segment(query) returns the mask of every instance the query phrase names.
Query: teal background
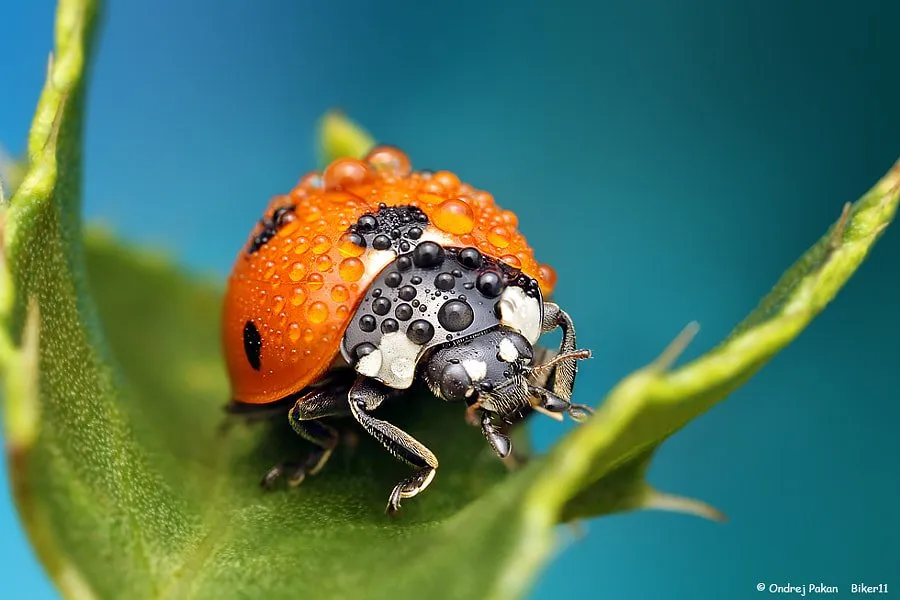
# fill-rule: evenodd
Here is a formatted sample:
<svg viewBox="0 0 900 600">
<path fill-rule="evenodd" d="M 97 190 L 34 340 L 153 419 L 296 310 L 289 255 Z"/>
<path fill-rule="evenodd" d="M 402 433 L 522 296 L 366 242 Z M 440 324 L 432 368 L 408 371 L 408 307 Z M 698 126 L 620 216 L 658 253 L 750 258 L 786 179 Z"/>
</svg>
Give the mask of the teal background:
<svg viewBox="0 0 900 600">
<path fill-rule="evenodd" d="M 900 5 L 886 1 L 841 4 L 802 0 L 555 2 L 275 2 L 157 0 L 109 3 L 90 88 L 86 152 L 85 211 L 134 241 L 169 249 L 192 268 L 223 275 L 270 195 L 287 190 L 313 164 L 314 121 L 329 107 L 340 106 L 387 142 L 403 146 L 418 167 L 452 169 L 514 210 L 541 260 L 555 264 L 560 276 L 557 298 L 577 320 L 581 344 L 595 349 L 577 387 L 582 401 L 597 401 L 621 377 L 652 359 L 689 320 L 698 319 L 704 328 L 688 354 L 695 356 L 721 339 L 755 304 L 783 271 L 838 218 L 842 204 L 868 189 L 900 154 L 897 47 Z M 711 502 L 731 517 L 724 526 L 681 515 L 646 512 L 589 522 L 587 538 L 571 541 L 541 578 L 533 598 L 757 598 L 756 583 L 837 585 L 847 598 L 851 582 L 889 583 L 900 592 L 900 517 L 896 508 L 900 490 L 899 381 L 900 232 L 891 229 L 831 307 L 791 346 L 744 388 L 673 438 L 661 451 L 650 473 L 654 485 Z M 21 153 L 52 45 L 52 1 L 0 2 L 0 141 Z M 54 597 L 18 525 L 5 476 L 0 497 L 0 568 L 6 598 Z M 547 447 L 566 428 L 548 420 L 532 425 L 540 447 Z"/>
</svg>

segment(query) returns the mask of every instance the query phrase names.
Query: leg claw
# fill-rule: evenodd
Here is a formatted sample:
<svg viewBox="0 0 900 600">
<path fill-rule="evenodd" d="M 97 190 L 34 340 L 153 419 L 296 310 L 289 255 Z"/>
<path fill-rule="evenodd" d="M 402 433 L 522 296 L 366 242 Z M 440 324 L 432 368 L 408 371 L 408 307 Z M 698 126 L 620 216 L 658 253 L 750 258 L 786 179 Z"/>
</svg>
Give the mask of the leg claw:
<svg viewBox="0 0 900 600">
<path fill-rule="evenodd" d="M 578 404 L 572 404 L 567 411 L 570 418 L 578 422 L 582 422 L 588 419 L 594 412 L 592 408 L 586 405 Z"/>
</svg>

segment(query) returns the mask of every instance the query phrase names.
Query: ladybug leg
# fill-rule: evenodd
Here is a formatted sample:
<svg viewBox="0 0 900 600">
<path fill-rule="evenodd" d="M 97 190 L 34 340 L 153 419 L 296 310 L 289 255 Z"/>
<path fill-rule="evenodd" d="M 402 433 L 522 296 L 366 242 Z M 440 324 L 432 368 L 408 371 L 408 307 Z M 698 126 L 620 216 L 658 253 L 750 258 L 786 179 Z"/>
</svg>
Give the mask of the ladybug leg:
<svg viewBox="0 0 900 600">
<path fill-rule="evenodd" d="M 492 413 L 486 411 L 482 411 L 481 420 L 481 427 L 483 435 L 500 459 L 506 459 L 510 454 L 512 450 L 512 446 L 511 441 L 507 434 L 509 428 L 509 424 L 495 425 Z"/>
<path fill-rule="evenodd" d="M 559 327 L 562 331 L 562 340 L 557 355 L 571 354 L 576 352 L 576 337 L 574 324 L 570 316 L 555 303 L 544 302 L 544 314 L 542 322 L 542 333 L 548 333 Z M 552 392 L 564 400 L 569 400 L 572 394 L 577 373 L 578 358 L 563 358 L 556 363 L 550 376 L 553 382 Z"/>
<path fill-rule="evenodd" d="M 345 383 L 333 383 L 312 390 L 296 399 L 294 405 L 288 413 L 288 419 L 292 427 L 300 436 L 314 444 L 316 448 L 302 461 L 285 461 L 274 466 L 263 478 L 261 485 L 265 488 L 270 488 L 278 478 L 286 474 L 288 483 L 292 487 L 296 487 L 309 475 L 315 475 L 322 469 L 338 443 L 337 431 L 319 420 L 324 417 L 344 415 L 348 413 L 347 392 L 350 386 Z"/>
<path fill-rule="evenodd" d="M 285 474 L 285 472 L 289 472 L 299 468 L 301 463 L 290 461 L 283 461 L 273 466 L 266 474 L 261 481 L 260 484 L 264 489 L 271 489 L 277 480 Z"/>
<path fill-rule="evenodd" d="M 413 474 L 396 485 L 390 495 L 386 510 L 387 514 L 395 514 L 400 507 L 401 500 L 414 497 L 426 489 L 433 479 L 438 465 L 438 460 L 432 452 L 417 440 L 399 428 L 385 421 L 373 417 L 369 413 L 377 408 L 391 393 L 385 386 L 369 378 L 360 377 L 350 390 L 349 397 L 351 414 L 359 422 L 363 429 L 378 441 L 396 458 L 408 464 L 416 469 Z"/>
<path fill-rule="evenodd" d="M 516 445 L 512 444 L 509 434 L 511 429 L 524 421 L 533 411 L 530 407 L 524 406 L 506 415 L 501 415 L 485 411 L 480 411 L 480 422 L 483 435 L 497 455 L 510 470 L 514 470 L 524 465 L 528 460 L 528 456 L 517 450 Z M 499 424 L 495 421 L 495 417 L 500 417 Z"/>
<path fill-rule="evenodd" d="M 567 413 L 574 421 L 583 421 L 593 413 L 593 409 L 585 405 L 572 403 L 543 388 L 534 386 L 529 386 L 529 392 L 539 399 L 538 406 L 551 413 Z"/>
</svg>

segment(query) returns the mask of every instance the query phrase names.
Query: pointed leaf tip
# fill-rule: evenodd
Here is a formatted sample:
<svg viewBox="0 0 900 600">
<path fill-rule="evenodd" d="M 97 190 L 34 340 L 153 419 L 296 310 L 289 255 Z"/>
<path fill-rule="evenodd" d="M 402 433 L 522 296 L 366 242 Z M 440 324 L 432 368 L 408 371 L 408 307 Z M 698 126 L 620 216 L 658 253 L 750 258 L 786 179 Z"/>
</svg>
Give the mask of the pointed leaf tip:
<svg viewBox="0 0 900 600">
<path fill-rule="evenodd" d="M 673 341 L 669 344 L 655 361 L 650 365 L 650 369 L 662 372 L 670 369 L 684 352 L 699 332 L 700 326 L 697 321 L 692 321 L 686 325 Z"/>
<path fill-rule="evenodd" d="M 840 217 L 821 239 L 790 268 L 752 314 L 740 324 L 724 342 L 702 356 L 674 370 L 668 370 L 696 332 L 696 323 L 689 325 L 652 364 L 628 376 L 611 390 L 593 418 L 581 428 L 576 429 L 554 449 L 544 470 L 549 489 L 568 491 L 559 519 L 565 521 L 642 508 L 653 508 L 685 512 L 716 520 L 725 520 L 724 513 L 702 502 L 658 492 L 646 484 L 646 471 L 655 450 L 671 435 L 748 381 L 765 363 L 797 337 L 851 277 L 895 215 L 900 199 L 900 162 L 856 203 L 844 207 Z"/>
<path fill-rule="evenodd" d="M 665 493 L 648 486 L 639 508 L 681 513 L 695 516 L 718 522 L 727 522 L 727 517 L 723 512 L 711 505 L 697 499 Z"/>
</svg>

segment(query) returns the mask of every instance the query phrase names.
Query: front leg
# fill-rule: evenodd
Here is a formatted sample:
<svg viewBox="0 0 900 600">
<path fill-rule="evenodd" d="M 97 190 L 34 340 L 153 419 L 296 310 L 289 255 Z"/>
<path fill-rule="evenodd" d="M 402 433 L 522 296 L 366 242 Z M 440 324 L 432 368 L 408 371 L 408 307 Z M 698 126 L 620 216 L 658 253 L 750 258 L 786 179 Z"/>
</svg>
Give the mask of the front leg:
<svg viewBox="0 0 900 600">
<path fill-rule="evenodd" d="M 539 400 L 538 405 L 541 408 L 551 413 L 567 413 L 574 421 L 583 421 L 593 413 L 593 409 L 586 405 L 572 403 L 567 399 L 562 398 L 551 392 L 543 388 L 529 385 L 529 391 L 533 396 Z"/>
<path fill-rule="evenodd" d="M 547 302 L 544 305 L 544 314 L 542 322 L 542 333 L 548 333 L 559 327 L 562 331 L 562 339 L 557 356 L 572 355 L 558 360 L 554 366 L 551 376 L 553 383 L 553 393 L 564 400 L 571 399 L 577 373 L 579 358 L 576 351 L 576 334 L 573 319 L 555 303 Z"/>
<path fill-rule="evenodd" d="M 512 449 L 511 441 L 507 434 L 508 427 L 498 426 L 494 424 L 492 414 L 487 411 L 482 411 L 481 418 L 481 427 L 483 435 L 498 456 L 503 460 L 508 457 Z"/>
<path fill-rule="evenodd" d="M 352 387 L 349 396 L 351 414 L 359 422 L 363 429 L 378 441 L 396 458 L 416 468 L 413 474 L 396 485 L 390 495 L 386 511 L 390 514 L 395 514 L 400 507 L 401 500 L 414 497 L 426 489 L 433 479 L 438 465 L 438 460 L 432 452 L 417 440 L 399 428 L 385 421 L 376 418 L 370 415 L 390 394 L 391 390 L 374 380 L 361 376 Z"/>
<path fill-rule="evenodd" d="M 509 435 L 509 430 L 525 420 L 533 411 L 531 407 L 526 405 L 506 415 L 501 416 L 484 410 L 479 411 L 479 417 L 482 433 L 494 451 L 509 469 L 513 470 L 525 464 L 528 459 L 527 455 L 517 450 Z M 499 425 L 495 421 L 497 417 L 501 418 Z"/>
</svg>

